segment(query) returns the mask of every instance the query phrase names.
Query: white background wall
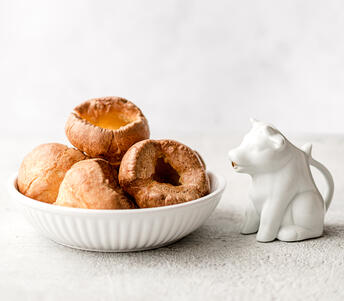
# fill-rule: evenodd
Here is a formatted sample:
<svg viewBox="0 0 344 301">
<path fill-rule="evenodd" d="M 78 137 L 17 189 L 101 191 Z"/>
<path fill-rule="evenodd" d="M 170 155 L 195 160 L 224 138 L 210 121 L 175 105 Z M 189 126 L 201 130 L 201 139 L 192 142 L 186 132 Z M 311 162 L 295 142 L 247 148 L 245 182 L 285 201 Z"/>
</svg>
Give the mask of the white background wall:
<svg viewBox="0 0 344 301">
<path fill-rule="evenodd" d="M 101 96 L 114 95 L 122 96 L 136 103 L 149 119 L 153 133 L 191 132 L 242 131 L 248 128 L 248 117 L 253 116 L 273 123 L 285 132 L 305 132 L 344 133 L 344 1 L 315 0 L 305 1 L 225 1 L 155 1 L 151 0 L 139 1 L 87 1 L 1 0 L 0 5 L 0 74 L 1 130 L 18 134 L 62 133 L 66 117 L 73 107 L 85 99 Z"/>
</svg>

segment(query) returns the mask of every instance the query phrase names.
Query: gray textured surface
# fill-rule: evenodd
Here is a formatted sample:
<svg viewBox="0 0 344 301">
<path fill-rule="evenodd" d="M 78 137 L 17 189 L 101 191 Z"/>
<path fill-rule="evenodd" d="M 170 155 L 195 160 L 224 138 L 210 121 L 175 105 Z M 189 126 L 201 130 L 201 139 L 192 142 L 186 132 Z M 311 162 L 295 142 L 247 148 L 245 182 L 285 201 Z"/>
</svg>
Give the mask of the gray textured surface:
<svg viewBox="0 0 344 301">
<path fill-rule="evenodd" d="M 244 206 L 247 200 L 247 191 L 250 180 L 247 176 L 233 174 L 226 161 L 226 150 L 239 142 L 238 136 L 214 136 L 187 136 L 175 135 L 174 137 L 200 150 L 210 168 L 226 176 L 228 185 L 218 208 L 202 227 L 187 237 L 171 246 L 146 252 L 115 254 L 79 251 L 60 246 L 38 235 L 15 209 L 8 195 L 6 186 L 9 173 L 17 168 L 22 156 L 42 140 L 33 138 L 29 140 L 6 139 L 6 143 L 9 147 L 1 150 L 1 164 L 0 179 L 2 184 L 0 193 L 0 300 L 95 300 L 108 300 L 118 296 L 122 300 L 153 300 L 157 298 L 172 300 L 306 300 L 344 300 L 344 207 L 343 203 L 344 177 L 344 137 L 337 136 L 319 137 L 300 137 L 296 140 L 298 145 L 314 140 L 314 157 L 329 167 L 335 178 L 336 190 L 333 203 L 326 217 L 326 232 L 322 238 L 298 243 L 288 243 L 276 242 L 265 244 L 255 242 L 255 235 L 243 236 L 238 233 Z M 323 181 L 319 177 L 319 188 L 323 189 Z"/>
</svg>

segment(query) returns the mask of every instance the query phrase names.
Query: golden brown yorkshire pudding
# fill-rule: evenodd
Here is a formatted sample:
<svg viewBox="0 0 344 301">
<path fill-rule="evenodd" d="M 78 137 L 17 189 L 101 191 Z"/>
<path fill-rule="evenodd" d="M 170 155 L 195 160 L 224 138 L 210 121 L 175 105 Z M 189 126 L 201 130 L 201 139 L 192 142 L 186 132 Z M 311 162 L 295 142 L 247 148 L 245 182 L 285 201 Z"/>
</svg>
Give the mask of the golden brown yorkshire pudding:
<svg viewBox="0 0 344 301">
<path fill-rule="evenodd" d="M 156 207 L 181 203 L 193 200 L 201 197 L 209 193 L 210 189 L 208 178 L 200 160 L 193 150 L 186 146 L 176 141 L 170 140 L 145 140 L 137 143 L 130 148 L 124 156 L 121 163 L 119 173 L 119 181 L 122 188 L 135 198 L 136 202 L 139 207 Z"/>
<path fill-rule="evenodd" d="M 25 157 L 20 167 L 17 182 L 19 191 L 30 198 L 49 203 L 54 203 L 57 197 L 60 185 L 67 171 L 71 168 L 74 163 L 85 159 L 85 155 L 81 152 L 73 148 L 69 148 L 65 145 L 57 143 L 47 143 L 38 146 Z"/>
<path fill-rule="evenodd" d="M 198 158 L 200 162 L 204 169 L 206 169 L 206 165 L 205 162 L 200 154 L 195 150 L 193 150 L 196 155 Z"/>
<path fill-rule="evenodd" d="M 135 208 L 133 203 L 125 194 L 125 193 L 118 184 L 117 173 L 114 167 L 106 161 L 102 159 L 89 159 L 77 163 L 67 172 L 61 184 L 58 196 L 55 205 L 80 208 L 93 209 L 128 209 Z"/>
<path fill-rule="evenodd" d="M 119 97 L 106 97 L 100 98 L 92 99 L 81 104 L 75 108 L 68 118 L 65 128 L 66 134 L 70 142 L 76 147 L 92 157 L 101 157 L 106 159 L 112 164 L 119 164 L 126 151 L 134 144 L 139 141 L 149 138 L 150 133 L 147 120 L 139 108 L 129 101 Z"/>
</svg>

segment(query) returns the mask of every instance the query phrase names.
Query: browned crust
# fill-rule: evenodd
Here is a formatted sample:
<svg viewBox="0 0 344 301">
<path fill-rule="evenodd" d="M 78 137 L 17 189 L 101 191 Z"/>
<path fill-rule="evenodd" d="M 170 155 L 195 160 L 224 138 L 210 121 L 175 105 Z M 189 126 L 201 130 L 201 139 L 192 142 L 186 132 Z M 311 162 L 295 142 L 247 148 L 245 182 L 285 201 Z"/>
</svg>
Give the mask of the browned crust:
<svg viewBox="0 0 344 301">
<path fill-rule="evenodd" d="M 133 203 L 125 194 L 118 183 L 117 173 L 114 167 L 106 161 L 102 159 L 88 159 L 75 164 L 66 174 L 61 184 L 58 196 L 55 205 L 79 208 L 94 209 L 128 209 L 135 208 Z"/>
<path fill-rule="evenodd" d="M 70 142 L 76 147 L 92 157 L 100 157 L 104 158 L 113 164 L 118 164 L 127 150 L 134 144 L 139 141 L 149 138 L 150 134 L 149 128 L 147 120 L 139 108 L 131 102 L 125 99 L 118 97 L 105 97 L 92 99 L 85 102 L 76 107 L 69 117 L 66 124 L 65 129 L 66 134 Z M 115 130 L 102 128 L 95 125 L 82 118 L 85 114 L 96 117 L 113 111 L 113 110 L 120 111 L 129 119 L 134 121 Z"/>
<path fill-rule="evenodd" d="M 54 203 L 57 197 L 59 188 L 66 172 L 71 168 L 74 163 L 85 159 L 85 155 L 81 152 L 73 148 L 69 148 L 65 145 L 57 143 L 47 143 L 38 146 L 26 156 L 22 162 L 19 170 L 17 183 L 19 191 L 30 198 L 49 203 Z"/>
<path fill-rule="evenodd" d="M 194 151 L 195 153 L 202 165 L 204 169 L 206 169 L 206 165 L 204 160 L 202 156 L 195 150 Z"/>
<path fill-rule="evenodd" d="M 176 204 L 193 200 L 201 197 L 209 193 L 210 188 L 206 172 L 200 160 L 193 150 L 185 145 L 173 140 L 150 140 L 148 139 L 137 143 L 130 148 L 124 156 L 121 163 L 119 173 L 119 181 L 122 188 L 134 197 L 139 207 L 155 207 Z M 174 186 L 168 183 L 160 183 L 154 180 L 153 177 L 155 170 L 155 165 L 159 157 L 162 157 L 179 173 L 181 186 Z"/>
</svg>

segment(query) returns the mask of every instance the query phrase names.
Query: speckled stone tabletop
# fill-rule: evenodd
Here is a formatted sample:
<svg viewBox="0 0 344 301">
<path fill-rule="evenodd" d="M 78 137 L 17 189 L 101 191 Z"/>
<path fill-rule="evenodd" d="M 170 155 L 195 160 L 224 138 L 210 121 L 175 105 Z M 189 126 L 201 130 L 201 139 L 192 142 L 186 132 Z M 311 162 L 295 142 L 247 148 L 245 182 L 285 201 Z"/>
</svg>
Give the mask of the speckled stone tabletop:
<svg viewBox="0 0 344 301">
<path fill-rule="evenodd" d="M 325 136 L 299 135 L 289 138 L 299 146 L 307 142 L 313 142 L 313 156 L 328 167 L 333 174 L 336 185 L 334 199 L 326 217 L 326 226 L 324 236 L 320 238 L 296 243 L 287 243 L 276 241 L 272 243 L 257 243 L 254 235 L 244 236 L 239 234 L 239 230 L 244 208 L 247 201 L 250 178 L 245 175 L 234 174 L 227 161 L 227 150 L 237 145 L 240 140 L 238 136 L 226 133 L 222 135 L 177 135 L 173 137 L 199 150 L 210 169 L 225 176 L 227 180 L 227 188 L 218 207 L 205 224 L 193 233 L 175 244 L 155 250 L 132 253 L 99 253 L 76 250 L 61 246 L 40 236 L 16 210 L 7 191 L 9 175 L 16 171 L 24 154 L 31 150 L 38 143 L 46 142 L 43 138 L 19 139 L 15 137 L 6 138 L 1 142 L 10 147 L 1 148 L 0 195 L 0 300 L 158 300 L 340 300 L 344 299 L 344 136 Z M 324 190 L 324 181 L 318 173 L 313 172 L 320 189 Z"/>
</svg>

